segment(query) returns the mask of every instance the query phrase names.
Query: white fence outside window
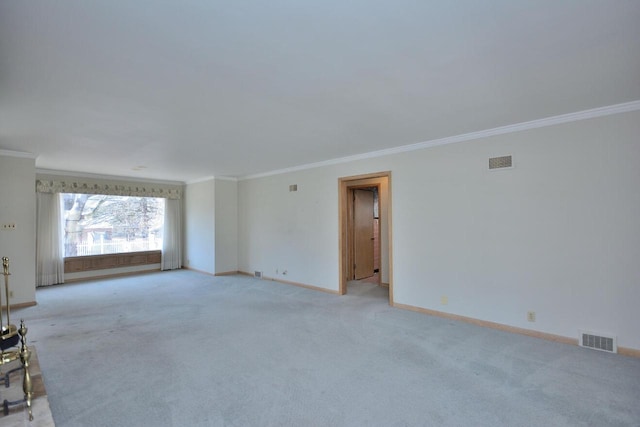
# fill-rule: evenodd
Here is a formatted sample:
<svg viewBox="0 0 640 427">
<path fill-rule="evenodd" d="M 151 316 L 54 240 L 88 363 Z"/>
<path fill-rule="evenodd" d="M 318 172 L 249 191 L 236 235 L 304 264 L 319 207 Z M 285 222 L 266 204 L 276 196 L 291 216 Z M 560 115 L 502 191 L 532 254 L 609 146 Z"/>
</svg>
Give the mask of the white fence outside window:
<svg viewBox="0 0 640 427">
<path fill-rule="evenodd" d="M 116 239 L 108 241 L 103 241 L 103 240 L 91 243 L 80 243 L 76 244 L 76 256 L 82 256 L 106 254 L 134 252 L 153 250 L 160 250 L 162 246 L 162 241 L 159 239 L 142 239 L 130 241 L 123 239 Z"/>
</svg>

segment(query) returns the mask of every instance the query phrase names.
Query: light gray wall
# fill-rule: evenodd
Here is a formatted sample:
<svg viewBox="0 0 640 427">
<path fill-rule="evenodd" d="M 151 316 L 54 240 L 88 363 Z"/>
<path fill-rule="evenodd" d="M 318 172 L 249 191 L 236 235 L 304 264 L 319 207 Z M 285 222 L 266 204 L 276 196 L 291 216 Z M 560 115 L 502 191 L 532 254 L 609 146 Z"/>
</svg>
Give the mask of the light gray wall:
<svg viewBox="0 0 640 427">
<path fill-rule="evenodd" d="M 215 273 L 221 273 L 236 272 L 238 269 L 238 216 L 237 181 L 233 180 L 215 179 Z"/>
<path fill-rule="evenodd" d="M 209 180 L 186 185 L 184 197 L 185 208 L 184 221 L 184 240 L 183 263 L 185 267 L 212 274 L 215 274 L 216 251 L 215 210 L 215 180 Z"/>
<path fill-rule="evenodd" d="M 317 168 L 289 174 L 276 175 L 260 179 L 243 180 L 239 182 L 239 270 L 246 272 L 261 271 L 266 276 L 337 290 L 338 268 L 338 218 L 337 195 L 338 182 L 335 168 Z M 297 184 L 299 191 L 289 192 L 289 184 Z M 286 277 L 281 274 L 286 270 Z"/>
<path fill-rule="evenodd" d="M 239 269 L 250 272 L 259 270 L 270 276 L 278 269 L 288 269 L 288 280 L 338 290 L 338 177 L 392 170 L 393 279 L 395 302 L 575 338 L 580 328 L 619 336 L 619 346 L 639 349 L 640 299 L 640 228 L 637 223 L 640 216 L 640 112 L 632 112 L 353 162 L 248 180 L 239 181 Z M 488 171 L 488 157 L 513 154 L 515 168 L 507 170 Z M 535 324 L 526 320 L 527 311 L 537 312 Z M 298 184 L 298 192 L 289 193 L 288 184 Z M 441 305 L 441 296 L 448 297 L 447 305 Z"/>
<path fill-rule="evenodd" d="M 11 299 L 12 304 L 35 302 L 35 175 L 35 159 L 0 155 L 0 257 L 7 256 L 10 260 L 10 278 L 9 283 L 14 295 Z M 3 224 L 15 224 L 16 228 L 9 231 L 2 228 Z M 4 276 L 0 276 L 2 289 L 4 296 Z"/>
</svg>

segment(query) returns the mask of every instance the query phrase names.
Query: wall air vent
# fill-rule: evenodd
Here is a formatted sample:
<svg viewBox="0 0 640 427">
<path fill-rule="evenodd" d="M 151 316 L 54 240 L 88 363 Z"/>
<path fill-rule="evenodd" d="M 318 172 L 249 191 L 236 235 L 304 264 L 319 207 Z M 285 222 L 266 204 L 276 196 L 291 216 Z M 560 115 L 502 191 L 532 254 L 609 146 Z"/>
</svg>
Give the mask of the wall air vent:
<svg viewBox="0 0 640 427">
<path fill-rule="evenodd" d="M 489 170 L 507 168 L 513 168 L 512 157 L 513 156 L 509 155 L 505 156 L 489 158 Z"/>
<path fill-rule="evenodd" d="M 612 353 L 617 353 L 617 340 L 615 336 L 609 336 L 586 331 L 580 331 L 579 346 Z"/>
</svg>

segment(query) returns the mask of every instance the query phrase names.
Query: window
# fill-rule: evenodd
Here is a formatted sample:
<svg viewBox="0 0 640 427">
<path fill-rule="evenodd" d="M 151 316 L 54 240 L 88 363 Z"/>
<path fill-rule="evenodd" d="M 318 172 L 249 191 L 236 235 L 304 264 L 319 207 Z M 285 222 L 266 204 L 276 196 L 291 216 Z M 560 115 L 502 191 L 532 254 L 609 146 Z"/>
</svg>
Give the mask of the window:
<svg viewBox="0 0 640 427">
<path fill-rule="evenodd" d="M 162 246 L 165 200 L 160 198 L 62 193 L 61 198 L 62 217 L 64 221 L 64 247 L 65 257 L 120 253 L 154 250 L 160 250 Z"/>
</svg>

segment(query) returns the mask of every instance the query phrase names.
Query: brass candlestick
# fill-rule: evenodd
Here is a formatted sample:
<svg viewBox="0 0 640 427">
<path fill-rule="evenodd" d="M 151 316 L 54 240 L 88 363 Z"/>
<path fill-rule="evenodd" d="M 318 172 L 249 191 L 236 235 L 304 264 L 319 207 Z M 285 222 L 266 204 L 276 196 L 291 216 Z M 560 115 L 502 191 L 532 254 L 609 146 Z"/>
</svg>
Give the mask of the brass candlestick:
<svg viewBox="0 0 640 427">
<path fill-rule="evenodd" d="M 23 387 L 24 397 L 30 421 L 34 420 L 33 419 L 32 409 L 33 387 L 29 368 L 31 353 L 26 344 L 26 335 L 28 330 L 24 324 L 24 320 L 21 319 L 20 327 L 18 331 L 21 337 L 20 360 L 24 368 Z"/>
<path fill-rule="evenodd" d="M 9 326 L 11 325 L 10 318 L 10 310 L 9 295 L 10 297 L 9 288 L 9 258 L 5 256 L 2 258 L 5 289 L 5 294 L 7 317 L 7 325 Z M 0 314 L 0 327 L 4 333 L 4 330 L 2 318 Z"/>
</svg>

